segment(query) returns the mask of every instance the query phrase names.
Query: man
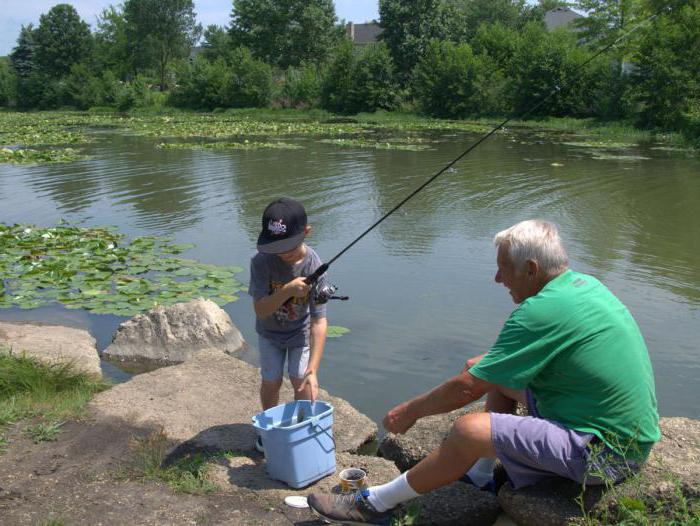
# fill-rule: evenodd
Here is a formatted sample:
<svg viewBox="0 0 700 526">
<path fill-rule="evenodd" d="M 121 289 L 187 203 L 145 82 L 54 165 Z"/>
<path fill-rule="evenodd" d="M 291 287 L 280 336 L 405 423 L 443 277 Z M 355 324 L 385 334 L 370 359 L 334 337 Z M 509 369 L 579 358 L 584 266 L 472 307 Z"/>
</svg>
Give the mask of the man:
<svg viewBox="0 0 700 526">
<path fill-rule="evenodd" d="M 541 220 L 524 221 L 495 235 L 498 269 L 494 280 L 507 288 L 518 306 L 508 318 L 490 352 L 468 361 L 464 371 L 431 391 L 393 408 L 384 418 L 384 428 L 393 433 L 406 433 L 420 417 L 452 411 L 487 395 L 486 412 L 467 414 L 457 420 L 443 444 L 410 470 L 390 482 L 351 496 L 310 494 L 308 503 L 315 513 L 330 522 L 387 524 L 393 508 L 402 502 L 461 479 L 483 486 L 485 472 L 490 477 L 496 457 L 501 461 L 515 489 L 555 476 L 562 476 L 588 485 L 621 480 L 644 461 L 654 443 L 660 438 L 653 375 L 646 347 L 636 322 L 623 304 L 596 278 L 569 270 L 567 257 L 555 225 Z M 531 416 L 514 416 L 516 401 L 527 405 Z"/>
</svg>

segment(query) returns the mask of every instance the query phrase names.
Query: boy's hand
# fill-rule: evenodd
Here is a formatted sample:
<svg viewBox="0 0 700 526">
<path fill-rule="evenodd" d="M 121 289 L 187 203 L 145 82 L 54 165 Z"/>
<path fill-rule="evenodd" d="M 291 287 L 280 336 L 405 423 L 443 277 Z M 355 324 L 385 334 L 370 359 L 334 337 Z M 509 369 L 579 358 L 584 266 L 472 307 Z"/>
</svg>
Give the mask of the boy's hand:
<svg viewBox="0 0 700 526">
<path fill-rule="evenodd" d="M 311 403 L 315 402 L 317 397 L 319 388 L 318 384 L 318 380 L 315 371 L 310 371 L 305 374 L 303 381 L 297 391 L 302 392 L 307 388 L 309 393 Z"/>
<path fill-rule="evenodd" d="M 293 297 L 305 298 L 308 294 L 311 286 L 307 284 L 304 277 L 298 277 L 291 281 L 286 284 L 285 287 Z"/>
</svg>

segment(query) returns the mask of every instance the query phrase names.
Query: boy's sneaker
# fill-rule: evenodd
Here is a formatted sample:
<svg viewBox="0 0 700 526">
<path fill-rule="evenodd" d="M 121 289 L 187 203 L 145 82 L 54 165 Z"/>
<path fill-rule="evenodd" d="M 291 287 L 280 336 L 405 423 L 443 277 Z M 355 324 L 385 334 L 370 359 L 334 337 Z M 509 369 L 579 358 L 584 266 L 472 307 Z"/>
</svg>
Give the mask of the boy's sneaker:
<svg viewBox="0 0 700 526">
<path fill-rule="evenodd" d="M 260 435 L 257 435 L 254 446 L 257 451 L 264 454 L 266 452 L 265 451 Z"/>
<path fill-rule="evenodd" d="M 390 525 L 393 514 L 391 510 L 384 512 L 377 512 L 368 500 L 369 490 L 364 490 L 360 492 L 339 495 L 335 494 L 312 493 L 308 497 L 308 503 L 311 510 L 319 517 L 329 522 L 350 525 L 363 524 Z"/>
</svg>

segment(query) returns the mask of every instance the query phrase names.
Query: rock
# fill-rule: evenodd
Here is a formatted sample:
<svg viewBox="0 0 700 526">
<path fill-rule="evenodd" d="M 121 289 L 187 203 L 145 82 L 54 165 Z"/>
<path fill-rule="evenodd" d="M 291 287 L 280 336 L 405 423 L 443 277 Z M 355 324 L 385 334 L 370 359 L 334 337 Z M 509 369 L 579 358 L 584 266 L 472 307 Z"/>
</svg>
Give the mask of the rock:
<svg viewBox="0 0 700 526">
<path fill-rule="evenodd" d="M 336 474 L 326 477 L 303 489 L 292 489 L 282 482 L 271 479 L 267 476 L 265 460 L 261 455 L 247 456 L 239 456 L 223 459 L 208 472 L 208 478 L 214 482 L 225 491 L 237 493 L 248 490 L 267 500 L 272 505 L 280 505 L 286 496 L 293 495 L 306 495 L 313 492 L 339 492 L 339 482 L 338 473 L 343 469 L 351 467 L 359 467 L 367 473 L 369 485 L 380 484 L 391 480 L 400 474 L 393 463 L 380 458 L 339 452 L 336 456 Z"/>
<path fill-rule="evenodd" d="M 307 495 L 313 492 L 331 492 L 335 493 L 340 492 L 338 474 L 343 468 L 358 467 L 368 472 L 368 485 L 382 484 L 395 478 L 399 473 L 395 465 L 388 460 L 376 457 L 338 453 L 336 457 L 336 474 L 325 478 L 306 488 L 293 490 L 281 482 L 270 479 L 267 474 L 265 462 L 262 456 L 242 456 L 223 459 L 208 472 L 208 477 L 226 492 L 240 493 L 242 491 L 251 491 L 268 501 L 270 505 L 278 505 L 289 495 Z M 413 523 L 417 526 L 428 525 L 458 525 L 465 524 L 490 526 L 495 522 L 501 510 L 494 494 L 481 491 L 462 483 L 455 483 L 446 487 L 408 502 L 397 510 L 397 517 L 404 514 L 416 503 L 420 509 L 419 520 Z"/>
<path fill-rule="evenodd" d="M 159 306 L 145 314 L 141 314 L 121 324 L 114 336 L 111 344 L 103 352 L 104 357 L 114 360 L 162 364 L 182 363 L 203 349 L 216 349 L 231 354 L 240 350 L 246 344 L 239 330 L 235 327 L 227 313 L 212 301 L 201 298 L 184 303 L 180 303 L 167 307 Z"/>
<path fill-rule="evenodd" d="M 47 363 L 64 362 L 72 362 L 78 370 L 92 375 L 101 376 L 100 362 L 96 347 L 96 340 L 85 330 L 59 326 L 16 323 L 0 323 L 0 347 L 6 346 L 15 354 L 25 353 L 30 356 Z"/>
<path fill-rule="evenodd" d="M 420 510 L 417 522 L 410 523 L 418 526 L 449 526 L 453 525 L 490 526 L 495 523 L 501 511 L 496 495 L 487 491 L 483 491 L 462 482 L 455 482 L 449 485 L 410 501 L 401 506 L 400 514 L 408 511 L 415 502 Z"/>
<path fill-rule="evenodd" d="M 260 374 L 258 369 L 242 361 L 215 350 L 202 350 L 187 362 L 136 376 L 129 381 L 97 395 L 90 404 L 98 416 L 123 419 L 136 424 L 154 424 L 161 427 L 170 439 L 181 444 L 180 449 L 249 451 L 253 449 L 255 433 L 250 420 L 260 409 L 259 394 Z M 326 391 L 320 390 L 318 399 L 330 402 L 334 407 L 334 434 L 338 451 L 354 452 L 376 436 L 377 426 L 366 416 L 360 413 L 343 400 L 328 395 Z M 293 391 L 285 380 L 279 400 L 293 400 Z"/>
<path fill-rule="evenodd" d="M 467 413 L 484 411 L 484 403 L 476 403 L 466 408 L 462 408 L 445 414 L 429 416 L 421 419 L 404 435 L 390 433 L 386 435 L 379 445 L 378 455 L 393 461 L 402 472 L 407 470 L 415 465 L 433 450 L 439 447 L 448 434 L 455 420 Z"/>
<path fill-rule="evenodd" d="M 562 526 L 581 519 L 584 513 L 576 500 L 582 496 L 585 510 L 590 516 L 599 518 L 605 522 L 616 522 L 622 505 L 641 506 L 650 511 L 657 509 L 673 510 L 679 508 L 679 495 L 700 510 L 700 421 L 684 418 L 661 418 L 662 439 L 655 446 L 640 474 L 627 480 L 607 491 L 600 487 L 590 487 L 582 494 L 581 485 L 562 478 L 553 478 L 535 485 L 516 490 L 508 483 L 501 488 L 498 498 L 505 512 L 521 526 Z"/>
</svg>

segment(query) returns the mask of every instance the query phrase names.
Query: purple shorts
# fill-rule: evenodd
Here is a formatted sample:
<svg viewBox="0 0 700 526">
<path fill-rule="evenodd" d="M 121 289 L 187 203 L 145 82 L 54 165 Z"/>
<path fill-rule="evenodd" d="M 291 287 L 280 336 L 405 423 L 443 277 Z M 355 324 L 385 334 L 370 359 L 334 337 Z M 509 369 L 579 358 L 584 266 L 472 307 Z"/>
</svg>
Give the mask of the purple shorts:
<svg viewBox="0 0 700 526">
<path fill-rule="evenodd" d="M 570 429 L 554 421 L 542 418 L 537 411 L 535 399 L 529 389 L 527 393 L 528 409 L 531 416 L 518 416 L 510 414 L 490 413 L 492 441 L 498 458 L 504 466 L 510 480 L 515 489 L 534 484 L 544 479 L 555 476 L 563 477 L 588 485 L 600 485 L 606 482 L 618 482 L 638 468 L 612 451 L 595 435 Z"/>
</svg>

